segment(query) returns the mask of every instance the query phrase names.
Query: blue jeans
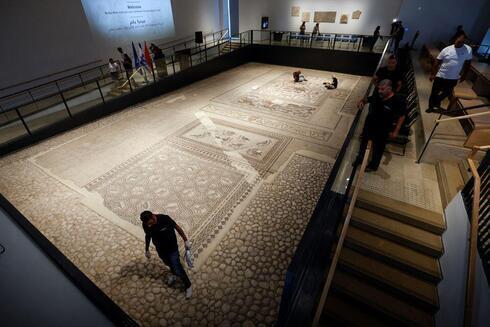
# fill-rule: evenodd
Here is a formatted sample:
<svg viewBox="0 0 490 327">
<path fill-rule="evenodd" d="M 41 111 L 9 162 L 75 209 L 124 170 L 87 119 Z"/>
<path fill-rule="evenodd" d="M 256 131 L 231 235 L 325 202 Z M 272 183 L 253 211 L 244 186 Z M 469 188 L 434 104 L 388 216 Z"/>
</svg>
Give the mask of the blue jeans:
<svg viewBox="0 0 490 327">
<path fill-rule="evenodd" d="M 172 273 L 182 279 L 183 282 L 186 289 L 190 287 L 192 283 L 191 282 L 188 277 L 180 261 L 180 256 L 178 250 L 174 251 L 176 252 L 168 253 L 160 253 L 159 251 L 159 255 L 162 260 L 170 269 Z"/>
</svg>

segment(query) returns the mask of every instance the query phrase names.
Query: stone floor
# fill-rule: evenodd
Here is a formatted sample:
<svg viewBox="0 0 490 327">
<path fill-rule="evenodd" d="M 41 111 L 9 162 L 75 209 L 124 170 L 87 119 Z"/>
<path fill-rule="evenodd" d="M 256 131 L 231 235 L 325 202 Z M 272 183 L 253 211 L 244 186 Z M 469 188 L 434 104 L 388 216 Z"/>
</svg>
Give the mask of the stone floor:
<svg viewBox="0 0 490 327">
<path fill-rule="evenodd" d="M 110 297 L 142 325 L 273 325 L 276 317 L 286 269 L 327 179 L 338 151 L 352 122 L 356 102 L 366 89 L 369 78 L 335 73 L 340 82 L 338 90 L 326 90 L 320 83 L 331 78 L 332 72 L 302 70 L 309 82 L 294 84 L 289 77 L 294 68 L 250 63 L 133 107 L 116 114 L 52 138 L 0 160 L 0 190 L 33 224 Z M 186 232 L 191 240 L 196 264 L 189 272 L 195 292 L 191 300 L 185 301 L 181 288 L 168 288 L 164 283 L 168 270 L 154 253 L 149 261 L 144 256 L 144 237 L 137 214 L 144 209 L 169 213 Z"/>
</svg>

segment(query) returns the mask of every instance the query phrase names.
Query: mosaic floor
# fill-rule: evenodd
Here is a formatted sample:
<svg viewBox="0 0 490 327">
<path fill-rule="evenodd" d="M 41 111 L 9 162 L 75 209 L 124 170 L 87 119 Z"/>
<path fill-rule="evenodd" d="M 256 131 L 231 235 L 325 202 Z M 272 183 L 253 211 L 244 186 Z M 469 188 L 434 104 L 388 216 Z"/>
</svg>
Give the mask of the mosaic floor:
<svg viewBox="0 0 490 327">
<path fill-rule="evenodd" d="M 352 121 L 357 99 L 365 91 L 369 78 L 338 74 L 339 86 L 338 90 L 326 90 L 321 83 L 333 76 L 331 72 L 304 70 L 308 83 L 293 83 L 290 76 L 294 68 L 250 63 L 197 83 L 50 139 L 0 160 L 0 191 L 55 245 L 110 297 L 142 325 L 273 325 L 277 314 L 286 269 L 331 170 L 333 163 Z M 168 271 L 155 254 L 148 262 L 144 256 L 144 237 L 137 215 L 144 209 L 169 213 L 190 237 L 196 263 L 190 274 L 194 290 L 193 299 L 186 301 L 180 288 L 167 288 L 165 281 Z"/>
</svg>

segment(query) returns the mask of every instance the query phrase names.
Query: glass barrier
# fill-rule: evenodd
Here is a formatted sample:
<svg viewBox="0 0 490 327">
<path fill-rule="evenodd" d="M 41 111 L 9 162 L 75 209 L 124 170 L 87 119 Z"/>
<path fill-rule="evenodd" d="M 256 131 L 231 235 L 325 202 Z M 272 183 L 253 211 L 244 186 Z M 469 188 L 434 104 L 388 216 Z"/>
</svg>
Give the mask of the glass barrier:
<svg viewBox="0 0 490 327">
<path fill-rule="evenodd" d="M 60 121 L 68 118 L 72 115 L 67 108 L 66 101 L 61 94 L 57 83 L 49 84 L 30 90 L 30 92 L 34 101 L 34 106 L 31 104 L 17 107 L 17 109 L 24 120 L 29 130 L 32 132 Z"/>
<path fill-rule="evenodd" d="M 0 143 L 6 143 L 17 138 L 28 135 L 29 134 L 23 123 L 17 110 L 13 110 L 5 111 L 0 106 Z"/>
<path fill-rule="evenodd" d="M 324 33 L 313 34 L 309 32 L 301 33 L 302 32 L 285 31 L 253 30 L 251 34 L 253 44 L 263 44 L 287 46 L 315 48 L 325 49 L 346 51 L 369 52 L 382 53 L 389 37 L 385 36 L 376 37 L 368 35 L 340 34 Z"/>
</svg>

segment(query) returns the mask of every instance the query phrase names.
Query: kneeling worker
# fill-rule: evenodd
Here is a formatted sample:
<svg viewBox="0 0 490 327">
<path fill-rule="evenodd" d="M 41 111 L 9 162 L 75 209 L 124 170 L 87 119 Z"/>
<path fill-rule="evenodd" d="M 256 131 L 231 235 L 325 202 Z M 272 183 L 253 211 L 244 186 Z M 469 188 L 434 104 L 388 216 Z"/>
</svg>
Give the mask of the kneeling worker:
<svg viewBox="0 0 490 327">
<path fill-rule="evenodd" d="M 167 283 L 171 286 L 176 280 L 177 276 L 181 278 L 184 284 L 185 290 L 185 296 L 187 299 L 191 297 L 192 293 L 191 283 L 180 261 L 178 246 L 175 231 L 176 230 L 183 239 L 185 243 L 185 258 L 189 267 L 192 268 L 192 262 L 190 248 L 190 244 L 184 232 L 169 216 L 160 214 L 156 215 L 149 211 L 143 211 L 140 216 L 145 234 L 145 254 L 148 259 L 151 257 L 149 250 L 150 241 L 151 239 L 161 260 L 170 268 L 172 274 L 168 278 Z"/>
<path fill-rule="evenodd" d="M 378 169 L 388 138 L 396 138 L 402 126 L 405 117 L 406 107 L 405 100 L 401 97 L 393 92 L 392 87 L 392 82 L 386 79 L 379 82 L 377 86 L 378 92 L 366 99 L 361 100 L 359 104 L 359 109 L 363 108 L 367 101 L 370 103 L 370 110 L 365 122 L 362 134 L 362 140 L 356 162 L 361 162 L 370 139 L 373 143 L 372 156 L 371 160 L 366 168 L 366 172 L 375 171 Z M 393 130 L 393 126 L 396 121 L 396 126 Z"/>
</svg>

